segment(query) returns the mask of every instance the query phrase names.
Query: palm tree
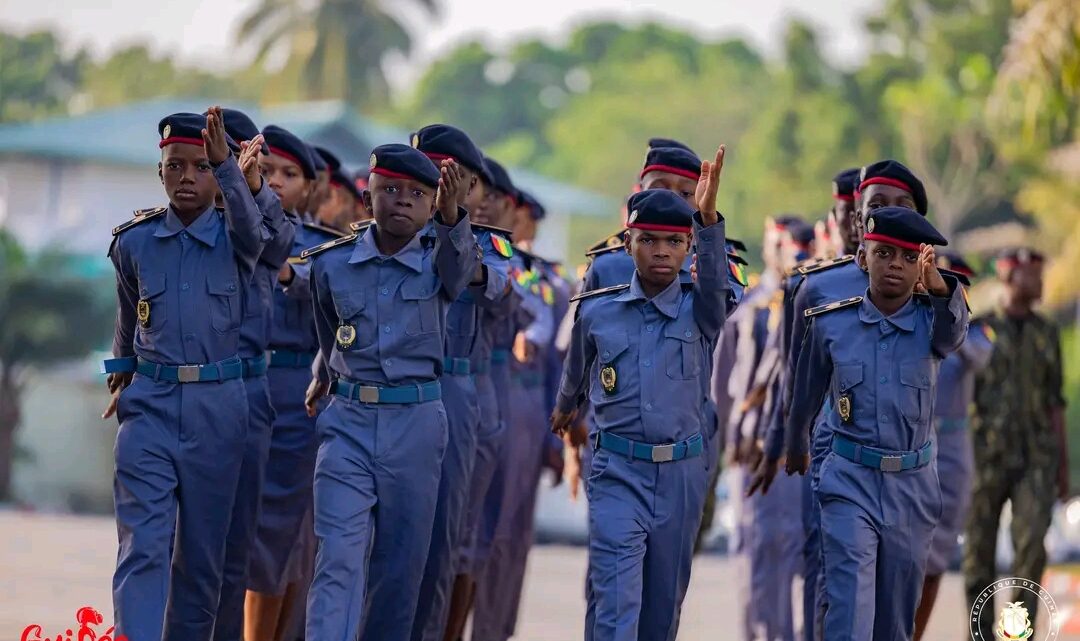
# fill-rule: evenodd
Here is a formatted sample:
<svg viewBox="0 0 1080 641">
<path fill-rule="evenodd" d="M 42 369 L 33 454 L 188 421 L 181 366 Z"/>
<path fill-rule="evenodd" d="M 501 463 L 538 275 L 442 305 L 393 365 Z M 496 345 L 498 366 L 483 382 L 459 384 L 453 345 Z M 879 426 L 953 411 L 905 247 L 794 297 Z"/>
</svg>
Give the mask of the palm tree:
<svg viewBox="0 0 1080 641">
<path fill-rule="evenodd" d="M 238 33 L 240 41 L 258 43 L 256 62 L 262 64 L 271 53 L 286 48 L 291 62 L 299 62 L 306 98 L 340 98 L 355 106 L 379 104 L 389 97 L 389 85 L 382 65 L 386 55 L 392 52 L 407 56 L 412 51 L 412 39 L 399 16 L 401 6 L 411 4 L 431 15 L 437 12 L 439 0 L 396 0 L 392 5 L 378 0 L 320 0 L 311 8 L 299 0 L 260 0 L 259 4 L 242 22 Z"/>
<path fill-rule="evenodd" d="M 107 340 L 112 319 L 109 309 L 112 298 L 108 287 L 101 288 L 96 281 L 71 273 L 72 257 L 56 252 L 46 252 L 30 258 L 10 236 L 0 229 L 0 501 L 9 498 L 12 465 L 15 454 L 15 433 L 22 419 L 21 402 L 27 374 L 31 369 L 83 357 Z"/>
</svg>

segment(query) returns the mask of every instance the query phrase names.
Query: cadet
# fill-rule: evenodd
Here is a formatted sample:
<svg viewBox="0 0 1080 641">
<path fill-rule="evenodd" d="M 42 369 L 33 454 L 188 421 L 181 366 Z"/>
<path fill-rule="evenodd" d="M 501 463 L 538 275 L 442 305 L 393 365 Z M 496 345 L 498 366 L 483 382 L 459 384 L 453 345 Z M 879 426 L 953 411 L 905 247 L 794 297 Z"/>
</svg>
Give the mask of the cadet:
<svg viewBox="0 0 1080 641">
<path fill-rule="evenodd" d="M 975 376 L 989 362 L 993 349 L 989 327 L 979 322 L 972 322 L 963 345 L 941 363 L 933 419 L 936 436 L 937 463 L 942 497 L 942 515 L 935 530 L 929 554 L 926 573 L 915 621 L 915 640 L 922 639 L 936 599 L 942 576 L 958 553 L 958 539 L 967 516 L 972 485 L 973 455 L 968 427 L 968 414 L 974 393 Z M 968 285 L 976 273 L 960 255 L 950 252 L 938 252 L 937 266 L 955 274 L 962 285 Z"/>
<path fill-rule="evenodd" d="M 515 249 L 510 259 L 511 303 L 510 314 L 492 321 L 494 351 L 492 368 L 504 431 L 501 450 L 486 498 L 478 546 L 487 549 L 486 559 L 478 553 L 477 560 L 484 565 L 477 580 L 472 637 L 474 641 L 507 639 L 512 635 L 516 612 L 514 587 L 521 579 L 529 547 L 520 540 L 531 519 L 529 504 L 535 494 L 542 457 L 540 452 L 547 432 L 542 409 L 543 362 L 554 335 L 553 308 L 544 301 L 535 278 L 532 256 Z M 497 227 L 514 227 L 517 191 L 503 166 L 488 158 L 486 162 L 494 184 L 488 195 L 491 200 L 481 210 L 484 219 Z"/>
<path fill-rule="evenodd" d="M 310 185 L 304 200 L 298 207 L 299 213 L 309 220 L 316 220 L 318 211 L 330 196 L 330 165 L 327 160 L 328 152 L 320 153 L 315 145 L 305 142 L 308 155 L 315 169 L 315 177 Z M 330 153 L 331 162 L 336 162 L 340 167 L 340 164 Z"/>
<path fill-rule="evenodd" d="M 312 223 L 306 215 L 302 218 L 295 212 L 307 202 L 317 175 L 309 146 L 289 131 L 270 124 L 262 130 L 271 154 L 261 157 L 263 175 L 296 226 L 296 233 L 287 262 L 278 273 L 272 299 L 274 308 L 269 344 L 268 380 L 275 413 L 271 436 L 270 454 L 263 486 L 258 528 L 250 559 L 248 592 L 245 604 L 245 638 L 258 640 L 271 639 L 282 626 L 304 578 L 303 545 L 306 530 L 302 525 L 312 502 L 312 483 L 317 441 L 314 421 L 304 408 L 304 393 L 311 378 L 310 370 L 317 345 L 308 277 L 309 267 L 299 256 L 303 249 L 341 236 L 337 232 Z"/>
<path fill-rule="evenodd" d="M 113 398 L 103 417 L 117 413 L 120 425 L 116 441 L 115 506 L 120 545 L 113 587 L 117 634 L 133 639 L 209 641 L 212 637 L 222 582 L 227 537 L 246 447 L 248 408 L 238 354 L 243 295 L 266 241 L 262 219 L 243 172 L 229 149 L 235 145 L 225 132 L 220 109 L 214 106 L 205 117 L 181 112 L 161 119 L 158 128 L 163 158 L 158 171 L 169 200 L 169 207 L 137 212 L 136 218 L 116 228 L 109 254 L 117 273 L 118 311 L 112 358 L 104 364 Z M 260 146 L 250 144 L 241 159 L 249 173 Z M 218 189 L 230 194 L 222 213 L 213 207 Z"/>
<path fill-rule="evenodd" d="M 475 506 L 469 505 L 474 467 L 477 458 L 482 421 L 478 388 L 482 385 L 490 395 L 490 405 L 495 406 L 494 391 L 487 373 L 490 366 L 491 346 L 483 329 L 483 310 L 503 305 L 509 285 L 508 276 L 509 241 L 505 236 L 493 237 L 491 230 L 474 224 L 473 230 L 483 254 L 483 277 L 450 305 L 446 323 L 446 361 L 441 379 L 449 429 L 449 440 L 443 464 L 431 543 L 419 595 L 412 635 L 413 640 L 442 641 L 449 614 L 451 592 L 457 564 L 478 517 L 482 495 L 474 498 Z M 485 194 L 481 178 L 486 173 L 482 154 L 464 132 L 452 126 L 437 124 L 422 128 L 411 137 L 412 145 L 434 162 L 450 159 L 461 168 L 466 184 L 461 206 L 470 213 L 479 208 Z M 484 433 L 483 450 L 490 459 L 490 433 Z M 434 240 L 436 230 L 429 224 L 424 233 Z M 380 570 L 373 565 L 373 576 Z"/>
<path fill-rule="evenodd" d="M 1028 248 L 1017 248 L 1001 253 L 995 264 L 998 277 L 1006 289 L 1000 307 L 980 320 L 994 337 L 994 350 L 988 366 L 976 376 L 971 431 L 974 448 L 975 474 L 970 514 L 966 525 L 963 567 L 967 597 L 971 603 L 996 579 L 995 554 L 1001 508 L 1008 499 L 1012 509 L 1011 535 L 1016 554 L 1010 575 L 1040 582 L 1047 560 L 1044 542 L 1052 518 L 1054 501 L 1068 498 L 1068 449 L 1065 432 L 1062 359 L 1059 331 L 1053 322 L 1032 309 L 1042 296 L 1044 256 Z M 1011 600 L 1023 601 L 1034 629 L 1039 608 L 1036 594 L 1019 588 Z M 983 608 L 978 629 L 985 639 L 991 638 L 994 614 L 993 608 Z"/>
<path fill-rule="evenodd" d="M 458 207 L 466 188 L 464 173 L 453 160 L 443 160 L 440 171 L 422 152 L 404 145 L 378 146 L 371 155 L 371 178 L 365 198 L 377 221 L 362 233 L 329 242 L 301 255 L 312 260 L 311 284 L 321 356 L 324 364 L 306 394 L 309 412 L 314 415 L 316 401 L 328 390 L 334 396 L 318 420 L 319 450 L 315 473 L 315 530 L 319 543 L 315 574 L 308 601 L 306 638 L 324 641 L 352 641 L 357 638 L 399 641 L 410 637 L 436 509 L 441 466 L 447 443 L 447 421 L 439 378 L 444 369 L 447 308 L 482 271 L 468 215 Z M 419 233 L 434 213 L 435 240 Z M 368 564 L 385 569 L 379 576 L 367 571 Z"/>
<path fill-rule="evenodd" d="M 698 189 L 700 214 L 677 195 L 665 190 L 644 190 L 628 200 L 629 247 L 637 267 L 630 285 L 583 294 L 552 422 L 555 433 L 566 432 L 587 396 L 595 411 L 594 456 L 587 488 L 590 517 L 590 599 L 595 601 L 593 620 L 586 636 L 593 639 L 670 639 L 676 636 L 681 603 L 689 580 L 694 540 L 703 507 L 708 476 L 707 458 L 702 457 L 706 430 L 706 391 L 712 346 L 724 322 L 727 288 L 723 222 L 714 205 L 725 150 L 721 145 L 714 163 L 705 163 Z M 684 284 L 677 274 L 690 247 L 692 229 L 698 253 L 698 277 L 693 285 Z"/>
<path fill-rule="evenodd" d="M 829 227 L 835 229 L 839 248 L 839 255 L 853 255 L 857 252 L 861 239 L 861 224 L 858 220 L 858 211 L 855 194 L 860 172 L 860 168 L 850 168 L 842 171 L 833 178 L 833 205 L 828 213 Z"/>
<path fill-rule="evenodd" d="M 942 507 L 930 424 L 939 362 L 963 343 L 969 319 L 962 289 L 956 279 L 937 272 L 933 246 L 948 243 L 917 211 L 901 207 L 882 207 L 869 213 L 859 265 L 868 271 L 870 283 L 866 293 L 806 310 L 807 327 L 791 387 L 793 396 L 788 421 L 794 433 L 786 445 L 788 462 L 805 460 L 810 434 L 825 398 L 824 420 L 831 437 L 827 454 L 820 455 L 816 493 L 819 505 L 826 607 L 822 637 L 831 640 L 911 639 L 930 541 Z"/>
<path fill-rule="evenodd" d="M 249 414 L 247 451 L 244 456 L 227 546 L 223 582 L 214 637 L 218 641 L 239 641 L 243 635 L 243 615 L 248 576 L 249 555 L 256 532 L 261 492 L 270 445 L 273 411 L 266 374 L 267 366 L 265 354 L 268 348 L 272 321 L 272 295 L 278 272 L 287 259 L 295 237 L 295 225 L 285 217 L 280 201 L 260 175 L 258 157 L 253 156 L 245 173 L 247 183 L 270 234 L 249 284 L 245 287 L 243 299 L 244 315 L 239 337 L 239 355 L 243 362 Z M 263 137 L 248 115 L 236 110 L 222 109 L 222 115 L 226 132 L 243 145 L 254 145 L 267 152 Z M 221 192 L 225 201 L 245 197 L 230 188 Z"/>
<path fill-rule="evenodd" d="M 747 493 L 752 493 L 759 487 L 766 492 L 780 464 L 786 431 L 793 429 L 787 418 L 796 366 L 805 332 L 806 310 L 832 301 L 863 295 L 867 286 L 867 275 L 853 256 L 849 255 L 832 260 L 809 263 L 799 268 L 787 284 L 790 294 L 785 297 L 785 330 L 787 334 L 785 354 L 787 361 L 782 410 L 775 414 L 766 436 L 764 455 Z M 876 209 L 887 206 L 911 207 L 924 216 L 927 209 L 926 193 L 922 183 L 907 167 L 895 160 L 882 160 L 862 168 L 852 191 L 859 194 L 858 214 L 855 218 L 857 236 L 863 237 L 863 221 Z M 807 485 L 804 504 L 804 524 L 806 528 L 806 544 L 804 550 L 804 585 L 818 585 L 818 590 L 804 588 L 804 634 L 807 641 L 819 640 L 823 614 L 826 607 L 821 579 L 820 514 L 813 488 Z M 831 436 L 823 407 L 814 431 L 815 460 L 820 461 L 828 450 Z M 803 461 L 785 460 L 788 474 L 807 469 L 810 464 L 808 454 Z M 834 178 L 834 192 L 846 193 L 845 171 Z M 817 468 L 810 468 L 809 484 L 813 484 L 817 476 Z"/>
</svg>

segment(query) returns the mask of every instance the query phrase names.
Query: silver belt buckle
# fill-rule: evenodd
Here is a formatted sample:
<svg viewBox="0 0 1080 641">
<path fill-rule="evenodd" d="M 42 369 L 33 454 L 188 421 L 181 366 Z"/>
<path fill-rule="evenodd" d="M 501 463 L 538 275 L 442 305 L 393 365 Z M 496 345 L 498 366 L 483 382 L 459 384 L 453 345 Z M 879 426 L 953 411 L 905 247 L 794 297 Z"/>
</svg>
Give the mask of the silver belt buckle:
<svg viewBox="0 0 1080 641">
<path fill-rule="evenodd" d="M 379 403 L 379 388 L 372 386 L 359 386 L 359 401 L 363 403 Z"/>
<path fill-rule="evenodd" d="M 903 467 L 901 456 L 883 456 L 880 465 L 880 470 L 886 472 L 901 472 Z"/>
<path fill-rule="evenodd" d="M 652 450 L 652 462 L 656 463 L 669 462 L 673 460 L 674 456 L 674 444 L 667 444 L 654 446 Z"/>
<path fill-rule="evenodd" d="M 192 383 L 199 382 L 200 378 L 200 366 L 192 365 L 184 365 L 177 368 L 177 374 L 178 382 L 183 383 Z"/>
</svg>

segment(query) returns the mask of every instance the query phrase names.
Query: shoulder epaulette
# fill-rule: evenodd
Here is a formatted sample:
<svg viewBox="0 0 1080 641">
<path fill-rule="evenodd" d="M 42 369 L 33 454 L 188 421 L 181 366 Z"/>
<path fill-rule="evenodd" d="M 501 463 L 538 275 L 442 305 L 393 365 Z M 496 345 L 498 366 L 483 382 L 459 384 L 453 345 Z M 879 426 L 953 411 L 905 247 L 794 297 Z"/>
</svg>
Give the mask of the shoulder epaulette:
<svg viewBox="0 0 1080 641">
<path fill-rule="evenodd" d="M 303 224 L 306 228 L 321 232 L 338 238 L 349 236 L 346 233 L 334 228 L 311 222 L 304 222 Z"/>
<path fill-rule="evenodd" d="M 333 248 L 351 243 L 357 239 L 360 234 L 354 233 L 349 235 L 336 238 L 311 248 L 303 250 L 300 255 L 300 260 L 305 260 L 325 251 Z"/>
<path fill-rule="evenodd" d="M 726 244 L 736 251 L 741 252 L 747 252 L 747 247 L 743 241 L 737 239 L 731 238 L 726 238 L 725 240 Z"/>
<path fill-rule="evenodd" d="M 504 237 L 508 239 L 512 239 L 512 231 L 504 228 L 489 225 L 474 223 L 470 223 L 473 230 L 484 230 Z"/>
<path fill-rule="evenodd" d="M 838 258 L 822 260 L 815 263 L 799 267 L 796 271 L 802 275 L 806 275 L 823 271 L 847 264 L 855 260 L 853 255 L 845 255 Z"/>
<path fill-rule="evenodd" d="M 165 213 L 168 209 L 165 207 L 155 207 L 157 208 L 140 209 L 134 211 L 134 217 L 130 220 L 112 229 L 112 234 L 115 236 L 125 231 L 146 221 Z"/>
<path fill-rule="evenodd" d="M 808 318 L 828 312 L 852 306 L 861 303 L 863 299 L 862 295 L 850 298 L 833 302 L 805 310 L 804 315 Z"/>
<path fill-rule="evenodd" d="M 743 258 L 737 254 L 731 253 L 726 254 L 728 261 L 740 265 L 748 265 L 748 262 Z"/>
<path fill-rule="evenodd" d="M 629 283 L 604 288 L 596 289 L 580 293 L 574 296 L 570 299 L 570 302 L 574 302 L 600 295 L 624 291 L 630 287 Z"/>
<path fill-rule="evenodd" d="M 588 256 L 603 250 L 617 247 L 621 248 L 624 243 L 624 239 L 625 229 L 609 236 L 593 244 L 587 249 L 586 254 Z"/>
<path fill-rule="evenodd" d="M 617 242 L 616 244 L 599 247 L 588 250 L 585 254 L 586 257 L 590 259 L 594 258 L 599 255 L 620 251 L 624 250 L 625 246 L 623 242 Z"/>
<path fill-rule="evenodd" d="M 350 229 L 355 232 L 364 229 L 368 228 L 374 224 L 374 219 L 369 219 L 362 221 L 354 222 L 350 224 Z"/>
</svg>

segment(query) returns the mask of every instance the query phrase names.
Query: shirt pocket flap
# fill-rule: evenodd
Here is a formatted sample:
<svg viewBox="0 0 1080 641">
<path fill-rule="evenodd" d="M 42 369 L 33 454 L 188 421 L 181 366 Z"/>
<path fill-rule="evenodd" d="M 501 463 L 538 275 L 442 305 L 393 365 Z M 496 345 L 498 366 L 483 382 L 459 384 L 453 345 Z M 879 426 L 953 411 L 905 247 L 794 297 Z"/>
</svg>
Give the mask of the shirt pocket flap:
<svg viewBox="0 0 1080 641">
<path fill-rule="evenodd" d="M 407 278 L 400 286 L 400 295 L 402 299 L 412 301 L 427 300 L 438 294 L 439 284 L 437 278 L 432 274 L 430 278 L 425 275 L 424 277 Z"/>
<path fill-rule="evenodd" d="M 608 363 L 612 362 L 623 352 L 627 350 L 628 346 L 628 335 L 624 332 L 611 332 L 596 336 L 598 359 L 603 363 Z"/>
<path fill-rule="evenodd" d="M 139 294 L 141 299 L 149 299 L 161 294 L 165 291 L 166 279 L 164 273 L 141 274 L 139 285 Z"/>
<path fill-rule="evenodd" d="M 910 387 L 928 390 L 930 386 L 931 365 L 927 359 L 916 360 L 903 362 L 900 365 L 900 382 L 905 385 Z"/>
<path fill-rule="evenodd" d="M 233 278 L 211 275 L 207 281 L 208 292 L 212 295 L 225 296 L 235 295 L 238 291 L 237 280 Z"/>
<path fill-rule="evenodd" d="M 365 305 L 365 291 L 360 290 L 358 291 L 352 291 L 334 292 L 332 297 L 338 314 L 341 319 L 348 319 L 352 318 L 362 311 Z"/>
<path fill-rule="evenodd" d="M 836 370 L 836 382 L 838 391 L 842 393 L 851 389 L 863 381 L 863 363 L 850 363 L 848 364 L 838 364 Z"/>
<path fill-rule="evenodd" d="M 672 325 L 665 328 L 664 335 L 667 338 L 672 338 L 684 342 L 695 342 L 701 339 L 701 334 L 697 327 L 682 325 Z"/>
</svg>

